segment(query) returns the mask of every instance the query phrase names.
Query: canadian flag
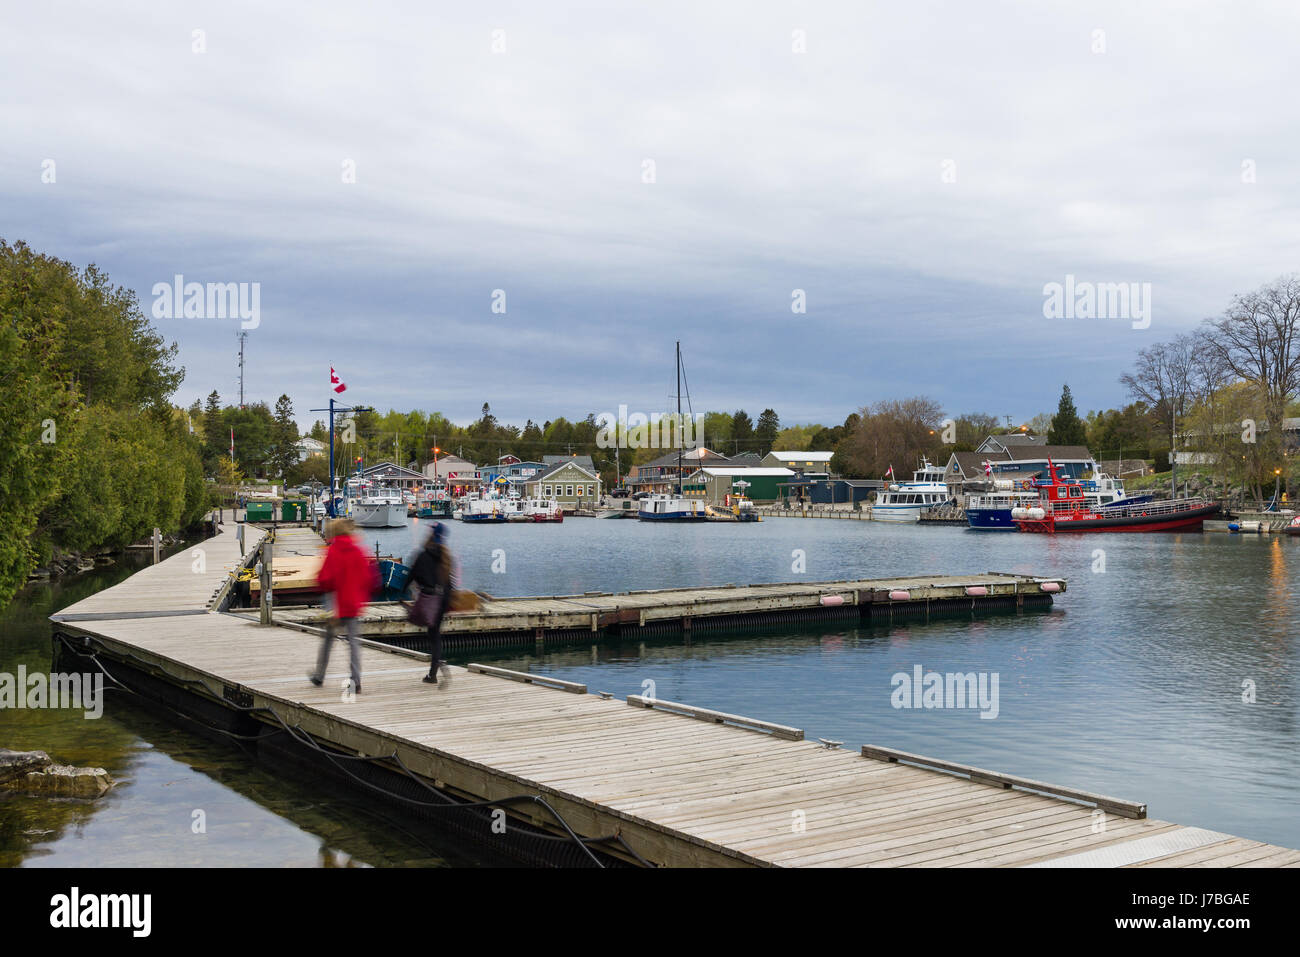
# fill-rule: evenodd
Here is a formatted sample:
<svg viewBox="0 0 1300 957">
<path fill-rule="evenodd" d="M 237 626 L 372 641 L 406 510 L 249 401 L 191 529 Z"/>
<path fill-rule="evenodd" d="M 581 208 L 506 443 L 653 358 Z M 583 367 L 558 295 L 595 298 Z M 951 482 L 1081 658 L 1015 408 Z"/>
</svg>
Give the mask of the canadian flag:
<svg viewBox="0 0 1300 957">
<path fill-rule="evenodd" d="M 984 466 L 986 476 L 991 476 L 993 468 L 991 461 L 986 460 L 983 464 Z"/>
<path fill-rule="evenodd" d="M 330 378 L 333 389 L 336 393 L 343 393 L 346 389 L 346 384 L 341 381 L 333 367 L 330 368 Z"/>
<path fill-rule="evenodd" d="M 885 477 L 893 476 L 894 472 L 893 466 L 891 464 L 888 470 L 885 474 Z"/>
</svg>

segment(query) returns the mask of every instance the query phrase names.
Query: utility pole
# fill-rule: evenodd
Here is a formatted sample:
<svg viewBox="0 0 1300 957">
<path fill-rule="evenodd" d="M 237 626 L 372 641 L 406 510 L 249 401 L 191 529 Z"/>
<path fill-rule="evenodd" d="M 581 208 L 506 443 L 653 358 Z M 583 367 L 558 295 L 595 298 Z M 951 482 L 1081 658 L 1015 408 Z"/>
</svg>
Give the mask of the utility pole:
<svg viewBox="0 0 1300 957">
<path fill-rule="evenodd" d="M 368 411 L 373 413 L 374 408 L 366 407 L 348 407 L 336 406 L 336 400 L 331 396 L 328 408 L 312 409 L 308 411 L 329 411 L 329 456 L 330 476 L 329 497 L 327 505 L 327 516 L 336 518 L 335 503 L 335 434 L 334 421 L 336 413 L 354 413 Z"/>
<path fill-rule="evenodd" d="M 239 408 L 244 410 L 245 350 L 245 343 L 248 334 L 246 330 L 238 332 L 239 344 Z"/>
</svg>

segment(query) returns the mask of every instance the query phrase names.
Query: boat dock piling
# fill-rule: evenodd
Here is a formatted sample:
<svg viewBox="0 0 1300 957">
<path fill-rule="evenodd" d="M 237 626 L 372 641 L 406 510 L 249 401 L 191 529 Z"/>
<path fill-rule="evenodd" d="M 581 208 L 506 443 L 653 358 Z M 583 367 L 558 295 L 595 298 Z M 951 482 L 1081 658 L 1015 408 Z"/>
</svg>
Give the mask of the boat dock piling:
<svg viewBox="0 0 1300 957">
<path fill-rule="evenodd" d="M 219 610 L 231 568 L 241 565 L 235 534 L 225 529 L 202 546 L 205 564 L 182 552 L 51 617 L 64 653 L 93 660 L 113 681 L 161 709 L 190 717 L 210 732 L 234 737 L 264 758 L 305 762 L 401 809 L 438 820 L 487 846 L 535 862 L 680 866 L 1128 866 L 1230 863 L 1243 866 L 1300 866 L 1300 852 L 1147 818 L 1145 805 L 873 746 L 854 751 L 806 740 L 800 728 L 640 695 L 589 694 L 582 684 L 480 664 L 454 670 L 450 689 L 421 684 L 428 656 L 367 641 L 362 651 L 363 694 L 350 694 L 337 668 L 318 689 L 303 677 L 317 651 L 317 637 Z M 855 606 L 843 586 L 824 590 L 850 608 L 937 600 L 931 588 L 962 595 L 972 579 L 1051 599 L 1053 579 L 977 576 L 859 588 Z M 619 596 L 577 596 L 539 601 L 623 600 L 630 624 L 661 605 L 675 612 L 699 588 Z M 795 585 L 792 592 L 746 593 L 743 601 L 804 607 L 821 586 Z M 563 604 L 554 614 L 579 614 Z M 250 542 L 265 534 L 250 528 Z"/>
</svg>

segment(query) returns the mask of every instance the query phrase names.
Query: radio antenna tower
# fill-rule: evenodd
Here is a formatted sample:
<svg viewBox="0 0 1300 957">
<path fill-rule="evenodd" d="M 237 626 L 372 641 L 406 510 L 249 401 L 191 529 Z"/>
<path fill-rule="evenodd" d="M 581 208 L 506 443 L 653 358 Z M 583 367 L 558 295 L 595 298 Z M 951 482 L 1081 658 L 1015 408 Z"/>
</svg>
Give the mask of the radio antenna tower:
<svg viewBox="0 0 1300 957">
<path fill-rule="evenodd" d="M 240 341 L 239 346 L 239 407 L 242 411 L 244 407 L 244 379 L 245 357 L 245 343 L 248 334 L 247 331 L 239 331 L 238 336 Z"/>
</svg>

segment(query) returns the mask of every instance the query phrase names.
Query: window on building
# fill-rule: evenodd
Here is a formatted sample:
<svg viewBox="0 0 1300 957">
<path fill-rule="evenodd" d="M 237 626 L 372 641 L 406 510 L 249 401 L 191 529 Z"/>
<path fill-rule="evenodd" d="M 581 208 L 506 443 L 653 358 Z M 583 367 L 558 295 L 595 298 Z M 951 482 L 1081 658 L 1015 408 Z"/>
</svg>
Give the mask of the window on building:
<svg viewBox="0 0 1300 957">
<path fill-rule="evenodd" d="M 572 485 L 565 485 L 565 497 L 574 497 L 574 489 Z"/>
<path fill-rule="evenodd" d="M 552 494 L 552 486 L 548 485 L 544 487 L 544 495 L 549 498 Z"/>
</svg>

